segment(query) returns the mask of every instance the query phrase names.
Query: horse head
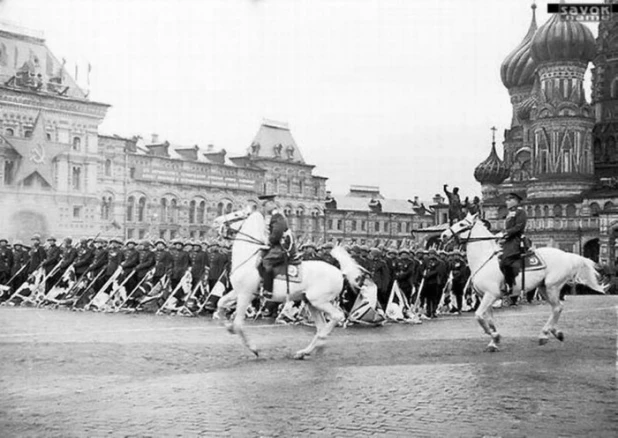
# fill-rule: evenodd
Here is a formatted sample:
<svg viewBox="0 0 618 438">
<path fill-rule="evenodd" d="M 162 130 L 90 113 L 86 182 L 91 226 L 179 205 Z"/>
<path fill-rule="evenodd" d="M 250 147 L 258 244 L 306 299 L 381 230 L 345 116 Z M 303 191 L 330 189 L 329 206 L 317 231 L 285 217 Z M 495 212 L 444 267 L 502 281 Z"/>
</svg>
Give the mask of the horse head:
<svg viewBox="0 0 618 438">
<path fill-rule="evenodd" d="M 442 233 L 440 237 L 442 242 L 444 243 L 458 236 L 462 233 L 466 231 L 470 231 L 474 226 L 478 218 L 478 214 L 472 214 L 468 213 L 466 217 L 452 225 L 446 230 Z"/>
</svg>

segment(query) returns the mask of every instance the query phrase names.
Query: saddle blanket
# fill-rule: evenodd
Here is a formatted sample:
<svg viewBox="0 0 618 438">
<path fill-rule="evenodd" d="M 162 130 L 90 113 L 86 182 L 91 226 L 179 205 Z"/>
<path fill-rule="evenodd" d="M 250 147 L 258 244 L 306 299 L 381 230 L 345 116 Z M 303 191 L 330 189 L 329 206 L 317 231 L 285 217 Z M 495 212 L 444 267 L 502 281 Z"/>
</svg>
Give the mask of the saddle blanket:
<svg viewBox="0 0 618 438">
<path fill-rule="evenodd" d="M 525 270 L 528 271 L 532 271 L 541 270 L 546 268 L 546 264 L 539 255 L 532 251 L 530 251 L 524 256 Z"/>
<path fill-rule="evenodd" d="M 288 265 L 287 269 L 288 273 L 288 278 L 290 283 L 302 283 L 303 278 L 302 273 L 303 271 L 302 264 L 295 265 L 294 264 Z M 285 272 L 282 266 L 275 269 L 276 273 L 275 280 L 279 280 L 286 281 L 286 277 Z"/>
</svg>

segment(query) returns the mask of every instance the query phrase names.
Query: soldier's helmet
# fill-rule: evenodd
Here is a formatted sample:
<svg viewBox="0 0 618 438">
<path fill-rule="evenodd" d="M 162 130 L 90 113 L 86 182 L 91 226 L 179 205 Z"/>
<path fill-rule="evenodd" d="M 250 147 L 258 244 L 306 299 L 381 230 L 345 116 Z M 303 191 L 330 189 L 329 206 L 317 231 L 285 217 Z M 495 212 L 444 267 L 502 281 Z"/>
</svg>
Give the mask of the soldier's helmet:
<svg viewBox="0 0 618 438">
<path fill-rule="evenodd" d="M 31 241 L 39 241 L 40 243 L 41 237 L 39 234 L 34 234 L 31 239 Z"/>
<path fill-rule="evenodd" d="M 94 242 L 97 243 L 105 244 L 106 242 L 106 241 L 103 237 L 99 237 L 95 239 Z"/>
<path fill-rule="evenodd" d="M 361 247 L 359 245 L 355 244 L 351 246 L 350 251 L 354 253 L 357 253 L 361 251 Z"/>
<path fill-rule="evenodd" d="M 381 256 L 382 255 L 381 251 L 377 248 L 371 248 L 369 252 L 369 256 L 373 258 L 377 258 Z"/>
<path fill-rule="evenodd" d="M 321 247 L 322 249 L 327 250 L 331 250 L 335 247 L 334 246 L 331 242 L 325 242 Z"/>
<path fill-rule="evenodd" d="M 5 242 L 3 243 L 8 244 L 8 240 L 5 238 L 0 238 L 0 243 Z"/>
<path fill-rule="evenodd" d="M 146 248 L 151 246 L 153 244 L 147 239 L 145 239 L 140 242 L 140 243 L 142 246 Z"/>
<path fill-rule="evenodd" d="M 22 241 L 19 239 L 15 239 L 13 243 L 13 247 L 22 246 L 24 246 Z"/>
<path fill-rule="evenodd" d="M 137 245 L 137 242 L 133 239 L 128 239 L 125 243 L 126 247 L 127 246 L 130 244 Z"/>
<path fill-rule="evenodd" d="M 183 245 L 183 243 L 182 239 L 178 238 L 172 240 L 172 245 Z"/>
<path fill-rule="evenodd" d="M 73 241 L 71 237 L 69 236 L 68 236 L 64 238 L 64 243 L 69 244 L 67 245 L 71 245 Z"/>
<path fill-rule="evenodd" d="M 404 248 L 403 248 L 399 250 L 399 254 L 400 256 L 407 255 L 409 256 L 410 255 L 410 251 L 408 249 Z"/>
<path fill-rule="evenodd" d="M 50 242 L 54 242 L 54 243 L 56 242 L 56 238 L 53 236 L 51 236 L 47 238 L 47 241 Z"/>
<path fill-rule="evenodd" d="M 159 245 L 160 243 L 164 245 L 162 246 L 167 246 L 166 241 L 164 239 L 160 238 L 155 241 L 155 245 Z"/>
<path fill-rule="evenodd" d="M 115 243 L 119 245 L 122 245 L 122 240 L 118 238 L 111 238 L 109 241 L 110 244 Z"/>
</svg>

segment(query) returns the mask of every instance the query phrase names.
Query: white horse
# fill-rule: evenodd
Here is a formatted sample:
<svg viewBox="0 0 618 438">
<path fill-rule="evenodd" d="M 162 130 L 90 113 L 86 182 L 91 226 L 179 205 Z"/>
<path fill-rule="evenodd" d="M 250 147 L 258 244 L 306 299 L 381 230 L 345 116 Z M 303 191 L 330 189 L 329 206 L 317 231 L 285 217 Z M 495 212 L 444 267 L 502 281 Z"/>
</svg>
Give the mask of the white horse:
<svg viewBox="0 0 618 438">
<path fill-rule="evenodd" d="M 440 235 L 443 242 L 456 237 L 466 244 L 467 258 L 471 272 L 470 282 L 477 293 L 482 296 L 481 302 L 475 314 L 478 323 L 491 338 L 486 350 L 496 352 L 501 338 L 496 328 L 493 318 L 492 304 L 499 299 L 504 288 L 504 277 L 499 267 L 498 255 L 501 249 L 496 241 L 497 237 L 492 234 L 478 216 L 468 214 L 466 218 L 454 224 Z M 563 307 L 559 298 L 562 287 L 568 282 L 573 282 L 583 284 L 600 293 L 605 293 L 606 287 L 600 284 L 600 276 L 595 269 L 595 263 L 591 260 L 575 254 L 567 253 L 555 248 L 546 247 L 535 249 L 535 252 L 547 265 L 544 269 L 525 271 L 524 291 L 522 291 L 522 273 L 518 274 L 514 285 L 513 293 L 520 293 L 537 289 L 541 295 L 551 306 L 552 313 L 539 336 L 539 345 L 548 343 L 550 333 L 560 341 L 564 341 L 564 333 L 556 328 Z"/>
<path fill-rule="evenodd" d="M 289 282 L 289 294 L 285 280 L 275 279 L 271 301 L 280 302 L 304 299 L 310 311 L 316 327 L 316 334 L 307 347 L 296 352 L 295 359 L 302 359 L 312 353 L 316 348 L 320 349 L 324 347 L 326 338 L 338 323 L 344 320 L 344 313 L 333 303 L 343 288 L 344 275 L 353 287 L 358 288 L 358 280 L 362 274 L 361 268 L 343 248 L 337 247 L 332 250 L 332 255 L 340 264 L 341 270 L 325 262 L 319 261 L 303 261 L 301 268 L 301 281 L 297 283 Z M 224 321 L 226 309 L 236 299 L 236 313 L 232 323 L 227 323 L 228 330 L 239 335 L 247 348 L 258 357 L 258 349 L 248 338 L 243 329 L 247 309 L 257 292 L 260 284 L 260 277 L 258 267 L 267 244 L 266 228 L 263 215 L 259 212 L 250 209 L 238 211 L 218 218 L 214 222 L 222 232 L 235 234 L 232 250 L 232 262 L 230 278 L 233 290 L 219 301 L 216 315 Z"/>
</svg>

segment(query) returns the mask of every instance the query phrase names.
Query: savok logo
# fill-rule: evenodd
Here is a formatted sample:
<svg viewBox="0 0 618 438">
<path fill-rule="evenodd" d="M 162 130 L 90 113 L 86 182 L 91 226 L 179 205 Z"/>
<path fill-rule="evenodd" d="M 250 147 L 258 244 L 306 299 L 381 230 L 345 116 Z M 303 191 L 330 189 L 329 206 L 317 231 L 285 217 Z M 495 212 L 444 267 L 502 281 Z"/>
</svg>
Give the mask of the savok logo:
<svg viewBox="0 0 618 438">
<path fill-rule="evenodd" d="M 604 21 L 609 20 L 613 12 L 618 12 L 618 5 L 616 4 L 568 3 L 548 3 L 548 13 L 559 14 L 562 19 L 572 21 Z"/>
</svg>

